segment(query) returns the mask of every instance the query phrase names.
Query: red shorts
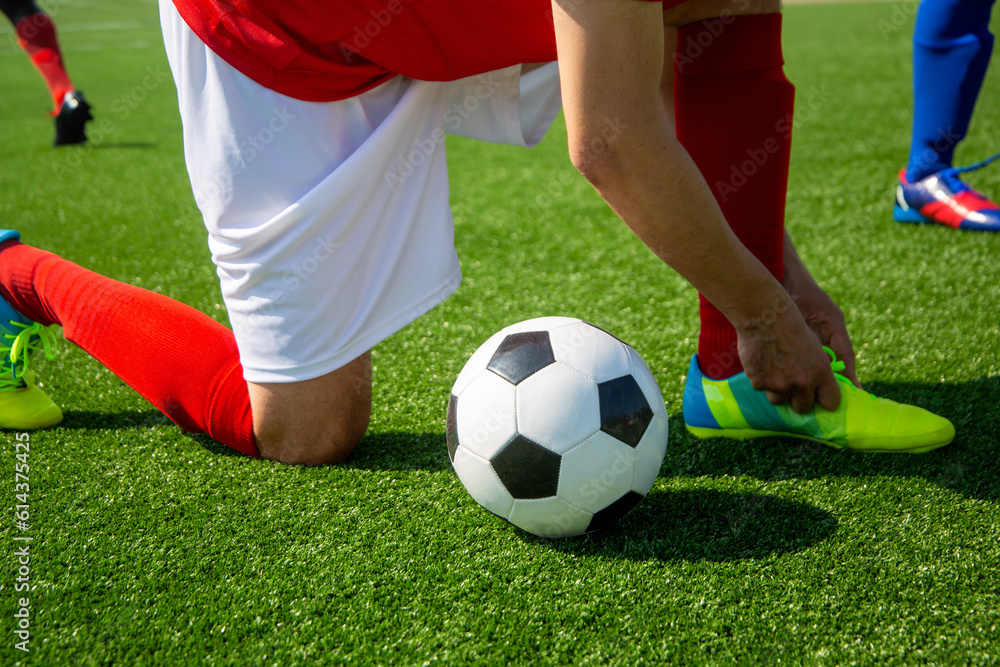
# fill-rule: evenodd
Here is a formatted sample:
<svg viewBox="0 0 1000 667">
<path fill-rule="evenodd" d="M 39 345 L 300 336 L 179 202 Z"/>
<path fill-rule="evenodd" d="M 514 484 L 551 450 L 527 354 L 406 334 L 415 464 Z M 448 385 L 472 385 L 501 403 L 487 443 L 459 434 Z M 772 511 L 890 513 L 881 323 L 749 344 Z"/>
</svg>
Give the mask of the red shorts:
<svg viewBox="0 0 1000 667">
<path fill-rule="evenodd" d="M 552 20 L 551 0 L 306 0 L 280 0 L 252 2 L 248 0 L 173 0 L 174 5 L 195 34 L 230 65 L 260 84 L 285 95 L 307 101 L 332 101 L 356 96 L 398 75 L 426 81 L 450 81 L 523 63 L 557 60 Z M 665 0 L 668 8 L 681 3 L 676 0 Z"/>
</svg>

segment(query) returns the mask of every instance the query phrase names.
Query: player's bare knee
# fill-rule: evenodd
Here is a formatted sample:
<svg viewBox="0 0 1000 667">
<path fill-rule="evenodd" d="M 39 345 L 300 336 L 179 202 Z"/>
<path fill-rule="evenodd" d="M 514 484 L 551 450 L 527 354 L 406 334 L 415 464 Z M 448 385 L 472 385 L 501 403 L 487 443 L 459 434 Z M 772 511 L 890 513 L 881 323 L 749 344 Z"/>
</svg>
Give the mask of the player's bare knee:
<svg viewBox="0 0 1000 667">
<path fill-rule="evenodd" d="M 262 457 L 291 465 L 330 465 L 342 463 L 348 458 L 367 430 L 369 419 L 369 411 L 342 416 L 307 425 L 300 424 L 269 425 L 265 423 L 256 428 L 258 449 Z"/>
<path fill-rule="evenodd" d="M 368 428 L 371 411 L 371 363 L 369 354 L 365 353 L 341 368 L 321 377 L 294 383 L 248 384 L 258 451 L 262 457 L 290 464 L 319 465 L 340 463 L 350 455 Z"/>
</svg>

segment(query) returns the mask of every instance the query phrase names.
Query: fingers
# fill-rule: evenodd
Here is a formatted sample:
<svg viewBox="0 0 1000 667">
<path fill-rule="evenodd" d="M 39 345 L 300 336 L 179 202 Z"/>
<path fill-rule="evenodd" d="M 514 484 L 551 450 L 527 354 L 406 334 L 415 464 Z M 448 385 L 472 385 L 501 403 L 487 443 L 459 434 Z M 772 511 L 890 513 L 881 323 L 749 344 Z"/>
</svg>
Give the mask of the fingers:
<svg viewBox="0 0 1000 667">
<path fill-rule="evenodd" d="M 841 400 L 841 389 L 831 372 L 828 379 L 823 382 L 816 390 L 815 395 L 816 402 L 826 410 L 833 411 L 839 407 Z"/>
<path fill-rule="evenodd" d="M 794 411 L 800 414 L 808 413 L 817 403 L 825 409 L 831 411 L 836 410 L 839 406 L 841 398 L 840 388 L 831 371 L 827 369 L 825 373 L 821 372 L 813 376 L 803 375 L 798 381 L 782 386 L 773 385 L 765 390 L 768 400 L 775 405 L 788 404 Z"/>
<path fill-rule="evenodd" d="M 796 413 L 807 414 L 817 403 L 826 410 L 834 411 L 840 406 L 841 392 L 828 356 L 821 343 L 829 341 L 831 349 L 850 363 L 848 377 L 854 376 L 853 350 L 845 328 L 835 328 L 821 336 L 801 316 L 797 310 L 790 310 L 767 331 L 753 331 L 750 335 L 739 335 L 740 357 L 748 378 L 755 389 L 764 391 L 769 401 L 777 406 L 786 404 Z"/>
</svg>

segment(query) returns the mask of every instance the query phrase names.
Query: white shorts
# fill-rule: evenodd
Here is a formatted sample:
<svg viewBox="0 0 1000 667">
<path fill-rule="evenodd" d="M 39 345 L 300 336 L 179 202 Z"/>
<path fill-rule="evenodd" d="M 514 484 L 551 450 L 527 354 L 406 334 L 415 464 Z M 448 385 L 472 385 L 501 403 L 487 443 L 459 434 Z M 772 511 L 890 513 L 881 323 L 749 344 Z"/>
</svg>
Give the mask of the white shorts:
<svg viewBox="0 0 1000 667">
<path fill-rule="evenodd" d="M 194 195 L 209 233 L 209 244 L 248 382 L 297 382 L 321 376 L 348 363 L 441 302 L 457 288 L 462 277 L 454 246 L 444 139 L 447 133 L 524 146 L 538 144 L 561 107 L 555 62 L 522 75 L 520 66 L 448 83 L 419 81 L 398 77 L 355 98 L 329 103 L 304 102 L 273 92 L 242 75 L 204 45 L 182 20 L 170 0 L 160 0 L 160 15 L 167 55 L 177 85 L 186 161 Z"/>
</svg>

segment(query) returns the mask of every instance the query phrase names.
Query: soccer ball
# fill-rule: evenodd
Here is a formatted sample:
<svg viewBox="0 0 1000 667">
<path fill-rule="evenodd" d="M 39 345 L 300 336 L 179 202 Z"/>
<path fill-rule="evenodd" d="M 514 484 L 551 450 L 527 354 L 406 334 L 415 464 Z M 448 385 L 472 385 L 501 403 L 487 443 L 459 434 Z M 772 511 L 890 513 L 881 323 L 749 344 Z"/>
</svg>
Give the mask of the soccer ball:
<svg viewBox="0 0 1000 667">
<path fill-rule="evenodd" d="M 638 504 L 653 485 L 665 455 L 668 431 L 668 419 L 659 387 L 648 367 L 633 348 L 606 332 L 577 318 L 543 317 L 508 326 L 488 339 L 471 357 L 454 383 L 447 413 L 447 442 L 451 462 L 465 488 L 481 506 L 531 534 L 546 537 L 570 537 L 606 528 Z"/>
</svg>

